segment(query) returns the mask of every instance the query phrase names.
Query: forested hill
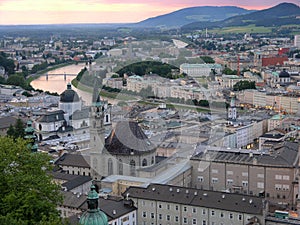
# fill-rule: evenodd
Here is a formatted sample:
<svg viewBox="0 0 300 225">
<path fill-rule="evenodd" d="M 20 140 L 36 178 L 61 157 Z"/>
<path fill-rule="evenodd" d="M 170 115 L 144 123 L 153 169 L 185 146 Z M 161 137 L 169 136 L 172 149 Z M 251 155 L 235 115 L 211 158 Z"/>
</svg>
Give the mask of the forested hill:
<svg viewBox="0 0 300 225">
<path fill-rule="evenodd" d="M 290 3 L 283 3 L 267 9 L 254 12 L 245 15 L 241 15 L 228 18 L 222 21 L 216 22 L 209 22 L 204 23 L 200 22 L 196 22 L 186 25 L 181 28 L 184 30 L 190 30 L 208 28 L 220 27 L 243 26 L 251 25 L 260 26 L 266 26 L 264 27 L 274 26 L 291 25 L 300 24 L 300 7 L 294 4 Z"/>
</svg>

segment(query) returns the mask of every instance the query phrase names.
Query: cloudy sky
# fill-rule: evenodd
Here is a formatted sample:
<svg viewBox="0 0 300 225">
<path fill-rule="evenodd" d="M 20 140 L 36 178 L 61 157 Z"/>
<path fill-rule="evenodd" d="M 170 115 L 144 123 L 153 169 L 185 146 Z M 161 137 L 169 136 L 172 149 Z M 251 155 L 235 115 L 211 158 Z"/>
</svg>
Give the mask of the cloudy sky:
<svg viewBox="0 0 300 225">
<path fill-rule="evenodd" d="M 0 24 L 52 24 L 75 23 L 116 23 L 137 22 L 145 19 L 151 17 L 171 12 L 182 8 L 196 6 L 204 6 L 209 5 L 213 6 L 230 5 L 238 6 L 249 9 L 262 9 L 274 6 L 284 1 L 285 0 L 199 0 L 0 0 Z M 300 0 L 289 0 L 290 3 L 300 4 Z"/>
</svg>

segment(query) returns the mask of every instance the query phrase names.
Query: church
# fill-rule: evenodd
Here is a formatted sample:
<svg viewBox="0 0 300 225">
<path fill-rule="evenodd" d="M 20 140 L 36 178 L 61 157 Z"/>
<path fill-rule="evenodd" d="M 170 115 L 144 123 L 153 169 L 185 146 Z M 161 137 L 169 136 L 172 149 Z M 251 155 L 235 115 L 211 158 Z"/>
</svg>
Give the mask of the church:
<svg viewBox="0 0 300 225">
<path fill-rule="evenodd" d="M 113 175 L 138 176 L 138 171 L 154 165 L 155 161 L 156 146 L 150 142 L 148 138 L 140 127 L 137 122 L 128 120 L 118 121 L 107 138 L 105 138 L 104 131 L 104 121 L 107 114 L 107 110 L 105 102 L 101 100 L 99 95 L 94 97 L 93 98 L 93 102 L 90 113 L 90 151 L 92 174 L 92 178 L 95 180 L 99 180 L 103 177 Z"/>
<path fill-rule="evenodd" d="M 36 115 L 37 117 L 34 122 L 34 127 L 38 136 L 38 140 L 41 141 L 52 139 L 57 139 L 63 137 L 78 135 L 83 135 L 88 134 L 89 130 L 90 122 L 89 118 L 90 106 L 84 106 L 82 100 L 78 95 L 72 88 L 71 84 L 67 83 L 67 88 L 60 96 L 58 107 L 48 111 L 45 111 Z M 111 118 L 110 109 L 106 103 L 106 108 L 104 118 L 104 125 L 108 125 L 111 124 Z"/>
</svg>

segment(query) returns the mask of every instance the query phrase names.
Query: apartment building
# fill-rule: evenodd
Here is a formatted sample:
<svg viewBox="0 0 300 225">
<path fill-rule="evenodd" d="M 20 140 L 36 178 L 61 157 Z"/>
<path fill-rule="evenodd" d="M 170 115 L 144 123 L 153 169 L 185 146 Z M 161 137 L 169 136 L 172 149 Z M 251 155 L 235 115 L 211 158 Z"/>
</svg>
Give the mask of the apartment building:
<svg viewBox="0 0 300 225">
<path fill-rule="evenodd" d="M 219 191 L 224 190 L 231 192 L 243 193 L 258 196 L 260 195 L 273 202 L 291 206 L 295 206 L 298 193 L 298 183 L 297 178 L 298 168 L 298 152 L 299 144 L 289 142 L 281 143 L 273 147 L 268 153 L 263 152 L 215 147 L 208 147 L 192 157 L 190 160 L 192 167 L 192 187 L 208 190 L 215 190 Z"/>
<path fill-rule="evenodd" d="M 137 221 L 139 225 L 221 225 L 219 224 L 228 225 L 232 224 L 239 225 L 245 225 L 250 223 L 248 221 L 255 220 L 257 225 L 260 224 L 264 224 L 264 210 L 263 199 L 258 197 L 246 195 L 203 190 L 160 184 L 151 184 L 147 187 L 130 187 L 123 195 L 133 200 L 134 206 L 138 208 L 137 217 Z"/>
<path fill-rule="evenodd" d="M 189 64 L 185 63 L 180 65 L 180 73 L 185 73 L 190 76 L 193 77 L 208 77 L 213 70 L 217 73 L 220 73 L 222 69 L 222 66 L 219 64 Z"/>
</svg>

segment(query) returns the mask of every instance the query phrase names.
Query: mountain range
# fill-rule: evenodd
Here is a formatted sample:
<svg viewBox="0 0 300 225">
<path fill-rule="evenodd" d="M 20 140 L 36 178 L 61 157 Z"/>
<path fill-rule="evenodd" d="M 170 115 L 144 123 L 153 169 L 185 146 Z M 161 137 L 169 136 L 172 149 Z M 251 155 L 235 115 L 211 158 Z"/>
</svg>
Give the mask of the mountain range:
<svg viewBox="0 0 300 225">
<path fill-rule="evenodd" d="M 147 19 L 135 24 L 136 26 L 145 27 L 157 27 L 161 26 L 170 27 L 178 27 L 195 22 L 211 22 L 220 21 L 233 16 L 246 14 L 249 13 L 254 12 L 254 10 L 249 10 L 234 6 L 203 6 L 201 7 L 193 7 L 181 9 L 167 14 L 162 15 Z"/>
<path fill-rule="evenodd" d="M 169 28 L 176 27 L 180 27 L 184 30 L 188 30 L 219 27 L 242 26 L 252 25 L 261 26 L 279 26 L 292 24 L 295 25 L 300 24 L 300 7 L 292 3 L 282 3 L 270 8 L 262 10 L 248 10 L 233 6 L 207 6 L 186 8 L 170 13 L 147 19 L 133 25 L 137 27 L 165 27 Z"/>
<path fill-rule="evenodd" d="M 249 13 L 245 15 L 240 15 L 231 17 L 218 22 L 195 22 L 181 26 L 183 30 L 195 29 L 212 28 L 218 27 L 220 28 L 224 27 L 241 26 L 246 26 L 250 25 L 270 27 L 271 26 L 294 25 L 300 25 L 300 7 L 294 4 L 290 3 L 282 3 L 270 8 Z"/>
</svg>

